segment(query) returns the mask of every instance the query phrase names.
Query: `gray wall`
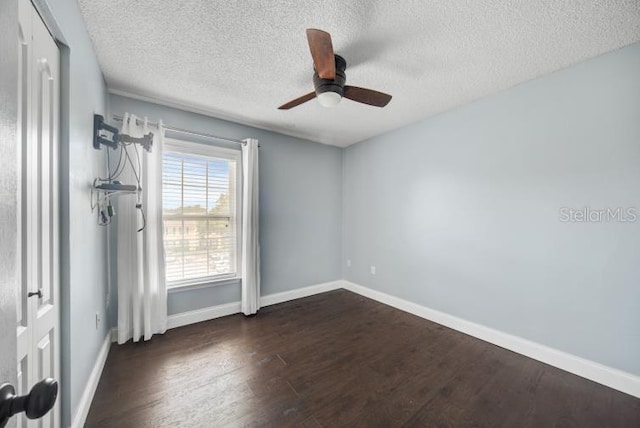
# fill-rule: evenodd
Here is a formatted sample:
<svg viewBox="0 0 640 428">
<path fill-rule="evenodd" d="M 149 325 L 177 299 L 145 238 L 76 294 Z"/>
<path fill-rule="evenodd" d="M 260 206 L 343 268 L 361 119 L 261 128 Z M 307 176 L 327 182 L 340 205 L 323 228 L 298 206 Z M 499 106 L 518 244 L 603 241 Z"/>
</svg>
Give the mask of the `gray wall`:
<svg viewBox="0 0 640 428">
<path fill-rule="evenodd" d="M 17 39 L 18 29 L 18 0 L 3 0 L 0 4 L 0 384 L 7 382 L 16 385 L 16 306 L 17 272 L 16 256 L 17 244 L 17 219 L 16 214 L 17 192 L 17 113 L 18 47 Z M 11 428 L 15 426 L 15 417 L 6 427 Z"/>
<path fill-rule="evenodd" d="M 188 112 L 111 94 L 109 102 L 110 114 L 134 113 L 139 116 L 147 116 L 152 120 L 162 119 L 166 124 L 195 131 L 205 132 L 234 139 L 257 138 L 260 142 L 260 228 L 262 296 L 334 280 L 341 279 L 341 273 L 342 149 L 285 136 L 280 134 Z M 170 293 L 168 300 L 169 314 L 173 314 L 236 301 L 240 300 L 240 285 L 232 284 Z M 175 137 L 188 138 L 184 136 L 167 134 Z M 112 313 L 112 323 L 117 320 Z"/>
<path fill-rule="evenodd" d="M 41 12 L 50 25 L 54 24 L 58 29 L 53 33 L 67 45 L 61 49 L 63 74 L 61 89 L 62 106 L 61 111 L 61 265 L 62 362 L 61 389 L 63 426 L 68 426 L 76 410 L 101 346 L 108 332 L 106 297 L 107 286 L 106 241 L 106 229 L 97 226 L 96 217 L 90 210 L 90 186 L 95 176 L 104 175 L 104 154 L 92 149 L 93 113 L 106 114 L 106 86 L 76 2 L 67 0 L 37 0 Z M 98 329 L 95 322 L 97 312 L 104 320 Z"/>
<path fill-rule="evenodd" d="M 438 310 L 638 375 L 640 371 L 640 222 L 567 223 L 560 221 L 560 207 L 603 209 L 621 207 L 636 207 L 640 216 L 640 44 L 636 44 L 454 110 L 348 148 L 345 152 L 344 201 L 344 258 L 352 260 L 352 268 L 343 268 L 347 280 Z M 378 267 L 375 277 L 368 272 L 371 265 Z"/>
</svg>

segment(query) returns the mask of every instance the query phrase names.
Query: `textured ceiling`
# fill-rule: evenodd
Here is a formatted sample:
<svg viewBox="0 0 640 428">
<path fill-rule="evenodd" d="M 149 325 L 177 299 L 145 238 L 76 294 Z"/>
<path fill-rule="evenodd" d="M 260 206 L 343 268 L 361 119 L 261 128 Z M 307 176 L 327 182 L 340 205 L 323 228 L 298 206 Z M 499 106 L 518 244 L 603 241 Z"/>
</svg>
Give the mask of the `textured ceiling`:
<svg viewBox="0 0 640 428">
<path fill-rule="evenodd" d="M 553 71 L 640 40 L 640 0 L 444 0 L 440 1 L 294 0 L 252 1 L 158 0 L 78 0 L 109 88 L 118 91 L 184 106 L 195 111 L 323 143 L 345 146 L 402 126 Z M 319 28 L 331 33 L 335 51 L 347 59 L 347 84 L 379 90 L 394 95 L 390 105 L 381 109 L 343 100 L 337 108 L 322 108 L 315 99 L 289 111 L 276 110 L 281 104 L 312 90 L 312 65 L 304 29 Z"/>
</svg>

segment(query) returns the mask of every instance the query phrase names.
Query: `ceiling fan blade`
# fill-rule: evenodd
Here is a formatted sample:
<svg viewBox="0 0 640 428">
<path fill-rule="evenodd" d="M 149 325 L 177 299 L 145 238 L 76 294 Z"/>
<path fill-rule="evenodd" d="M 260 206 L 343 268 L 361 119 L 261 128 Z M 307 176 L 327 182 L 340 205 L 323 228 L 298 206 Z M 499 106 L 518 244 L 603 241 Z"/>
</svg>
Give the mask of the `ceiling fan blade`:
<svg viewBox="0 0 640 428">
<path fill-rule="evenodd" d="M 306 102 L 316 97 L 316 95 L 315 91 L 310 93 L 309 93 L 302 96 L 286 103 L 277 108 L 283 110 L 287 110 L 297 106 Z"/>
<path fill-rule="evenodd" d="M 321 78 L 333 80 L 336 75 L 334 51 L 333 48 L 330 34 L 324 31 L 316 29 L 307 29 L 306 32 L 311 53 L 316 71 Z"/>
<path fill-rule="evenodd" d="M 348 85 L 344 87 L 344 97 L 352 100 L 358 102 L 378 107 L 383 107 L 387 105 L 392 98 L 392 96 L 384 93 L 364 88 L 356 87 Z"/>
</svg>

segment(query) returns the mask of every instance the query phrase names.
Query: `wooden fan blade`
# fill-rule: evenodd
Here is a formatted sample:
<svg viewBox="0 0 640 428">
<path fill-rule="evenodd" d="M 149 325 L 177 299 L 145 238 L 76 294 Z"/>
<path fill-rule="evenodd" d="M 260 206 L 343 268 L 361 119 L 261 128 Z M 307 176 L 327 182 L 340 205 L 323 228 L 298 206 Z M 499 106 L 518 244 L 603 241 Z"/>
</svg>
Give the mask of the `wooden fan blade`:
<svg viewBox="0 0 640 428">
<path fill-rule="evenodd" d="M 308 41 L 316 72 L 323 79 L 335 79 L 336 73 L 334 52 L 330 34 L 324 31 L 316 29 L 307 29 L 306 32 Z"/>
<path fill-rule="evenodd" d="M 302 96 L 286 103 L 279 107 L 277 108 L 283 110 L 287 110 L 297 106 L 306 102 L 316 97 L 316 95 L 315 91 L 310 93 L 309 93 Z"/>
<path fill-rule="evenodd" d="M 344 87 L 344 94 L 343 96 L 354 101 L 378 107 L 383 107 L 387 105 L 392 98 L 392 96 L 384 93 L 364 88 L 356 87 L 348 85 Z"/>
</svg>

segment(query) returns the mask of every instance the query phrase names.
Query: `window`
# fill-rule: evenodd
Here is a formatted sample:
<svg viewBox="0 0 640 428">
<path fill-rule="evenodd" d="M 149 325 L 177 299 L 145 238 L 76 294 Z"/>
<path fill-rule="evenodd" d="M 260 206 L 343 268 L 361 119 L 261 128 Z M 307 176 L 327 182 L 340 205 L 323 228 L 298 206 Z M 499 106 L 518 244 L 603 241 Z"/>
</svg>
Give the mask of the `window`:
<svg viewBox="0 0 640 428">
<path fill-rule="evenodd" d="M 168 288 L 238 277 L 239 272 L 240 206 L 239 178 L 240 152 L 208 145 L 167 139 L 163 156 L 163 212 L 166 277 Z"/>
</svg>

